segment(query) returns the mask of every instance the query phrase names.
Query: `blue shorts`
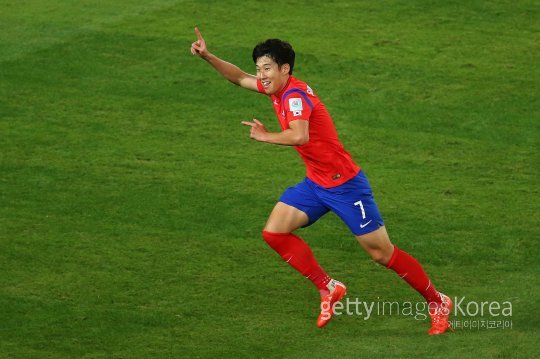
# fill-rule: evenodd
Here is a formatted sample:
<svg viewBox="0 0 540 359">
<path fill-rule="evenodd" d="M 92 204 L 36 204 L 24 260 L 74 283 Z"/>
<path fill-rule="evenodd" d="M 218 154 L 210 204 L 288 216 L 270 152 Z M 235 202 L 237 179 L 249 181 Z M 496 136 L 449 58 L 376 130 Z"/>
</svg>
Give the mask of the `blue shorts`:
<svg viewBox="0 0 540 359">
<path fill-rule="evenodd" d="M 294 186 L 287 189 L 280 198 L 279 201 L 294 207 L 306 213 L 309 219 L 308 227 L 329 211 L 336 213 L 346 224 L 354 235 L 361 235 L 369 233 L 376 230 L 385 223 L 383 221 L 372 194 L 372 190 L 364 173 L 361 170 L 356 176 L 339 186 L 331 188 L 325 188 L 306 178 L 301 182 Z"/>
</svg>

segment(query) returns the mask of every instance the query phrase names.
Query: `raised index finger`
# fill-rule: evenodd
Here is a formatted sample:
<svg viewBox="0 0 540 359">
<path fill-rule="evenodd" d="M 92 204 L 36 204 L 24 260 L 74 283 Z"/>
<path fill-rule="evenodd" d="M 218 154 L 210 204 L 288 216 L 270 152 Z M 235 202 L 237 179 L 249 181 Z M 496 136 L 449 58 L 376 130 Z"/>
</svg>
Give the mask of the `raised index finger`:
<svg viewBox="0 0 540 359">
<path fill-rule="evenodd" d="M 194 29 L 197 36 L 199 40 L 203 41 L 203 38 L 198 28 L 199 27 L 195 27 Z"/>
</svg>

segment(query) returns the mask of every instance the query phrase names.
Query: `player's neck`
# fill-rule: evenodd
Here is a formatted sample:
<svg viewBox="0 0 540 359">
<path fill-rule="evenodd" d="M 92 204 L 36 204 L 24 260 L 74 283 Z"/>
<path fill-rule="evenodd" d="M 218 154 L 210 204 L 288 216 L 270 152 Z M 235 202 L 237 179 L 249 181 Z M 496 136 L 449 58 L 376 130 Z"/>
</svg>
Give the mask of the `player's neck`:
<svg viewBox="0 0 540 359">
<path fill-rule="evenodd" d="M 286 77 L 287 78 L 284 78 L 283 84 L 280 88 L 275 94 L 275 96 L 280 97 L 282 94 L 285 88 L 287 88 L 288 85 L 292 76 L 292 75 L 287 74 Z"/>
</svg>

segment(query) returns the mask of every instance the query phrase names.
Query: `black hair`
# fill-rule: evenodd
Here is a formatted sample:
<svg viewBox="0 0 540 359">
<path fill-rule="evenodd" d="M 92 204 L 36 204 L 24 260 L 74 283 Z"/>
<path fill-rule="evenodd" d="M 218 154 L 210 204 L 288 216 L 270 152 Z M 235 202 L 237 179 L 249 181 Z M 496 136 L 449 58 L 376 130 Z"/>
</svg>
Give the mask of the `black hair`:
<svg viewBox="0 0 540 359">
<path fill-rule="evenodd" d="M 269 39 L 256 45 L 253 50 L 252 57 L 255 64 L 260 57 L 267 56 L 274 60 L 280 68 L 284 64 L 289 64 L 290 67 L 289 74 L 292 74 L 293 72 L 295 57 L 295 53 L 292 47 L 288 42 L 277 39 Z"/>
</svg>

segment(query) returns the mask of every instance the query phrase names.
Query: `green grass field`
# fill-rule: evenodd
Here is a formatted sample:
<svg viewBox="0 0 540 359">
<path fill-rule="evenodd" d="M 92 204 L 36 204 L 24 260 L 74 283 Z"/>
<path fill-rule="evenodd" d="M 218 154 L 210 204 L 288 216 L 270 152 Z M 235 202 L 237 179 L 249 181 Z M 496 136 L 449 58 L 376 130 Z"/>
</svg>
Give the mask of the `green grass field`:
<svg viewBox="0 0 540 359">
<path fill-rule="evenodd" d="M 58 1 L 0 1 L 0 358 L 110 358 L 251 357 L 480 358 L 540 358 L 539 252 L 540 34 L 540 5 L 534 1 L 325 1 L 272 1 Z M 312 285 L 284 263 L 264 242 L 259 233 L 282 190 L 304 178 L 304 168 L 294 149 L 253 142 L 240 122 L 257 116 L 272 130 L 279 130 L 269 99 L 233 86 L 188 51 L 198 24 L 212 52 L 252 73 L 251 47 L 270 36 L 291 41 L 297 53 L 295 76 L 308 82 L 328 107 L 345 146 L 368 175 L 393 242 L 419 259 L 438 287 L 452 297 L 466 297 L 465 302 L 511 302 L 513 315 L 503 318 L 489 313 L 456 317 L 463 322 L 511 320 L 512 328 L 462 328 L 439 337 L 427 337 L 428 321 L 404 315 L 340 315 L 322 330 L 317 329 L 318 294 Z M 348 298 L 371 302 L 421 302 L 421 297 L 392 272 L 373 264 L 338 218 L 330 213 L 314 226 L 299 231 L 328 273 L 348 284 Z"/>
</svg>

